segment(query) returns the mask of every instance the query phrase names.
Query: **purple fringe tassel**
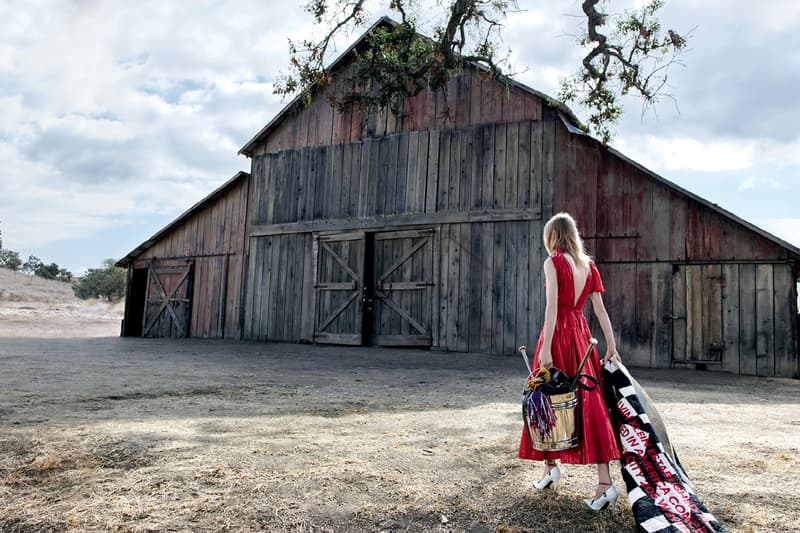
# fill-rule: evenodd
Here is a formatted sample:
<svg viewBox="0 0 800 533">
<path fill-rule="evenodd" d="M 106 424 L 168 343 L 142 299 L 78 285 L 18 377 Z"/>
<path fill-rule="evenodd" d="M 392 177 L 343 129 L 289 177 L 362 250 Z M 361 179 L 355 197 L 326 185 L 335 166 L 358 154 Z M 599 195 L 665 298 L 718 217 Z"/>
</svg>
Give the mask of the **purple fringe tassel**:
<svg viewBox="0 0 800 533">
<path fill-rule="evenodd" d="M 533 432 L 534 429 L 539 433 L 542 439 L 546 439 L 550 436 L 552 429 L 556 424 L 556 416 L 549 396 L 538 391 L 534 391 L 527 397 L 527 414 L 529 426 Z"/>
</svg>

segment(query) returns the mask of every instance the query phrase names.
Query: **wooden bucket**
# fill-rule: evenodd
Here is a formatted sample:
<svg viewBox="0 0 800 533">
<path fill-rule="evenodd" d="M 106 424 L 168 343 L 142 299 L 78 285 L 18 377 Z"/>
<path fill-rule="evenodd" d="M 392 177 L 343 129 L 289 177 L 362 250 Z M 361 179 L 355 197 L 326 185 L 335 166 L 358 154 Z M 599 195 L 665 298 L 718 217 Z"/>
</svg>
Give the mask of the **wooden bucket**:
<svg viewBox="0 0 800 533">
<path fill-rule="evenodd" d="M 550 396 L 556 419 L 556 423 L 549 436 L 543 438 L 539 432 L 528 425 L 528 432 L 531 438 L 531 443 L 533 448 L 540 451 L 562 451 L 577 447 L 580 439 L 579 426 L 580 417 L 578 389 L 569 392 Z M 527 425 L 527 416 L 525 419 Z"/>
</svg>

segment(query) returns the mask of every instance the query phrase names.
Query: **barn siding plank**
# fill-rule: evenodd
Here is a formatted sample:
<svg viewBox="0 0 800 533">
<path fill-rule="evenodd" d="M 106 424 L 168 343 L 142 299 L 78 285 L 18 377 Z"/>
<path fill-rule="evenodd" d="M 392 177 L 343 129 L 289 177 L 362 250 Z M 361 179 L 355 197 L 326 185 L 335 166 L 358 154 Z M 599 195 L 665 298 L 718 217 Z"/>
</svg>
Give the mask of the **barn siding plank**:
<svg viewBox="0 0 800 533">
<path fill-rule="evenodd" d="M 326 200 L 327 210 L 326 208 L 327 218 L 342 218 L 341 199 L 341 193 L 343 186 L 343 173 L 344 145 L 338 144 L 328 149 L 332 154 L 330 161 L 331 165 L 329 168 L 328 177 L 330 184 L 330 193 Z"/>
<path fill-rule="evenodd" d="M 507 177 L 506 173 L 507 141 L 507 124 L 496 124 L 494 130 L 494 144 L 493 187 L 493 196 L 491 208 L 500 209 L 507 207 L 506 202 L 506 185 Z"/>
<path fill-rule="evenodd" d="M 652 229 L 650 233 L 651 245 L 649 252 L 652 258 L 657 261 L 666 260 L 670 260 L 670 235 L 672 232 L 670 197 L 669 190 L 665 187 L 650 183 L 649 186 L 653 189 L 652 194 Z M 644 223 L 649 225 L 645 219 Z"/>
<path fill-rule="evenodd" d="M 418 207 L 418 197 L 417 192 L 419 184 L 419 164 L 420 154 L 419 149 L 421 133 L 417 131 L 413 131 L 403 134 L 408 140 L 408 148 L 407 167 L 404 178 L 405 184 L 404 196 L 405 200 L 401 212 L 406 213 L 419 212 L 424 210 Z"/>
<path fill-rule="evenodd" d="M 689 358 L 692 360 L 699 360 L 706 359 L 703 348 L 703 333 L 704 325 L 702 320 L 703 316 L 704 301 L 703 294 L 703 277 L 702 267 L 698 265 L 686 266 L 687 272 L 687 337 L 689 345 Z"/>
<path fill-rule="evenodd" d="M 350 216 L 349 210 L 351 190 L 351 172 L 354 144 L 350 143 L 342 145 L 341 159 L 342 168 L 340 181 L 339 202 L 339 208 L 335 218 L 345 218 Z"/>
<path fill-rule="evenodd" d="M 439 148 L 438 153 L 438 174 L 436 182 L 436 212 L 446 212 L 449 208 L 450 203 L 449 199 L 450 193 L 450 177 L 451 145 L 453 132 L 447 131 L 438 132 L 438 144 Z"/>
<path fill-rule="evenodd" d="M 703 266 L 704 274 L 703 279 L 704 283 L 703 292 L 704 307 L 703 316 L 703 353 L 706 359 L 715 359 L 721 356 L 723 352 L 712 350 L 712 346 L 717 347 L 721 346 L 723 338 L 723 331 L 722 322 L 723 316 L 722 307 L 723 303 L 722 292 L 723 279 L 721 265 L 717 264 Z"/>
<path fill-rule="evenodd" d="M 720 244 L 721 240 L 720 216 L 709 209 L 704 209 L 702 213 L 703 245 L 703 258 L 710 260 L 718 260 L 721 254 Z"/>
<path fill-rule="evenodd" d="M 631 362 L 632 366 L 651 367 L 655 347 L 651 344 L 655 341 L 655 315 L 658 309 L 657 304 L 657 294 L 655 290 L 655 276 L 653 265 L 645 263 L 636 264 L 634 272 L 635 278 L 635 313 L 630 317 L 634 333 L 632 351 L 627 354 L 626 360 Z"/>
<path fill-rule="evenodd" d="M 519 207 L 519 134 L 521 125 L 517 123 L 506 124 L 506 151 L 504 179 L 505 185 L 505 194 L 504 205 L 508 208 L 514 208 Z"/>
<path fill-rule="evenodd" d="M 406 192 L 409 166 L 409 146 L 410 134 L 399 134 L 394 136 L 397 140 L 397 160 L 395 175 L 394 201 L 391 213 L 398 214 L 407 212 L 406 204 L 407 200 Z"/>
<path fill-rule="evenodd" d="M 740 333 L 739 342 L 739 372 L 744 375 L 756 375 L 757 335 L 757 324 L 756 320 L 757 314 L 756 291 L 756 264 L 740 264 L 739 269 L 739 329 Z"/>
<path fill-rule="evenodd" d="M 584 184 L 582 194 L 583 200 L 581 206 L 582 211 L 579 216 L 582 221 L 584 229 L 587 235 L 593 236 L 597 234 L 596 223 L 598 177 L 599 157 L 599 152 L 595 144 L 582 139 L 579 155 L 581 159 L 581 172 L 582 180 Z"/>
<path fill-rule="evenodd" d="M 460 194 L 462 174 L 462 161 L 461 159 L 464 140 L 464 132 L 461 130 L 453 130 L 450 135 L 449 160 L 448 172 L 447 211 L 460 211 Z"/>
<path fill-rule="evenodd" d="M 468 212 L 472 204 L 472 184 L 471 167 L 472 163 L 471 159 L 471 155 L 473 151 L 474 135 L 471 129 L 461 130 L 459 134 L 459 148 L 457 157 L 459 170 L 458 181 L 458 198 L 455 204 L 459 212 Z"/>
<path fill-rule="evenodd" d="M 723 300 L 722 319 L 724 349 L 722 361 L 722 370 L 728 372 L 739 373 L 739 338 L 740 334 L 739 319 L 739 266 L 735 264 L 726 264 L 721 267 L 724 281 L 722 296 Z"/>
<path fill-rule="evenodd" d="M 774 342 L 775 333 L 774 328 L 774 291 L 773 268 L 771 264 L 758 264 L 756 269 L 756 373 L 760 376 L 773 376 L 775 371 Z"/>
<path fill-rule="evenodd" d="M 626 289 L 636 278 L 636 264 L 621 264 L 612 269 L 614 284 L 614 307 L 617 311 L 613 314 L 618 322 L 616 337 L 621 348 L 622 358 L 626 359 L 626 354 L 634 353 L 634 358 L 638 361 L 639 357 L 637 353 L 638 347 L 636 342 L 637 332 L 636 314 L 637 310 L 637 297 L 631 298 Z M 649 363 L 649 357 L 645 360 Z"/>
<path fill-rule="evenodd" d="M 481 200 L 480 208 L 490 208 L 493 206 L 494 192 L 494 174 L 495 136 L 494 131 L 496 126 L 493 124 L 488 124 L 481 127 L 481 150 L 478 161 L 481 169 L 482 182 L 481 183 L 481 193 L 479 197 Z"/>
<path fill-rule="evenodd" d="M 674 191 L 670 191 L 669 195 L 670 201 L 670 225 L 671 231 L 668 233 L 670 242 L 670 256 L 673 261 L 679 261 L 687 259 L 687 242 L 688 210 L 687 199 L 682 195 Z"/>
<path fill-rule="evenodd" d="M 493 259 L 491 281 L 485 286 L 491 286 L 493 312 L 490 316 L 493 326 L 490 353 L 503 354 L 505 335 L 504 327 L 505 321 L 505 306 L 504 302 L 506 281 L 505 276 L 508 265 L 506 261 L 506 235 L 508 223 L 492 223 L 492 243 Z"/>
<path fill-rule="evenodd" d="M 669 368 L 671 363 L 673 337 L 672 332 L 671 320 L 664 318 L 671 314 L 672 302 L 672 266 L 668 264 L 656 264 L 654 268 L 654 279 L 656 300 L 653 310 L 653 318 L 655 325 L 654 347 L 651 359 L 651 363 L 654 368 Z"/>
<path fill-rule="evenodd" d="M 504 308 L 503 313 L 503 339 L 500 353 L 509 355 L 513 355 L 515 351 L 516 333 L 516 291 L 518 290 L 516 285 L 519 256 L 518 249 L 519 228 L 520 224 L 515 222 L 509 222 L 502 224 L 498 224 L 504 234 L 505 245 L 504 249 L 505 253 L 504 264 L 499 266 L 504 275 L 503 283 L 500 287 L 504 293 L 502 300 Z"/>
<path fill-rule="evenodd" d="M 435 277 L 434 280 L 438 283 L 441 294 L 440 300 L 434 309 L 437 311 L 433 319 L 439 322 L 440 347 L 444 349 L 450 349 L 455 336 L 453 321 L 455 320 L 456 313 L 452 310 L 449 298 L 449 292 L 452 285 L 450 275 L 450 269 L 452 260 L 451 249 L 453 248 L 450 235 L 450 224 L 442 225 L 438 234 L 440 244 L 439 248 L 440 252 L 440 257 L 433 256 L 434 262 L 439 261 L 441 266 L 439 270 L 440 275 L 437 281 Z"/>
<path fill-rule="evenodd" d="M 494 303 L 494 259 L 495 252 L 493 236 L 494 232 L 494 223 L 484 223 L 479 226 L 480 240 L 479 256 L 482 260 L 481 270 L 479 274 L 480 284 L 475 288 L 481 296 L 480 323 L 480 351 L 484 353 L 493 353 L 493 338 L 497 331 Z"/>
<path fill-rule="evenodd" d="M 774 354 L 775 376 L 788 378 L 797 377 L 797 370 L 796 333 L 795 326 L 798 322 L 797 307 L 796 279 L 792 271 L 792 264 L 775 264 L 773 269 L 774 275 L 774 295 L 775 339 Z"/>
<path fill-rule="evenodd" d="M 413 179 L 414 187 L 413 202 L 411 211 L 417 213 L 426 212 L 426 203 L 427 191 L 426 191 L 428 171 L 428 160 L 430 133 L 426 131 L 418 133 L 417 143 L 416 164 L 412 174 L 410 174 L 409 179 Z"/>
<path fill-rule="evenodd" d="M 428 137 L 428 148 L 427 169 L 425 181 L 425 206 L 424 211 L 427 213 L 432 213 L 437 211 L 437 195 L 439 178 L 440 142 L 440 132 L 436 131 L 430 131 Z"/>
<path fill-rule="evenodd" d="M 529 229 L 528 234 L 528 252 L 529 256 L 528 265 L 528 298 L 530 305 L 527 338 L 523 343 L 528 345 L 533 352 L 543 323 L 546 300 L 543 266 L 546 254 L 542 241 L 543 223 L 530 222 L 526 224 Z"/>
<path fill-rule="evenodd" d="M 455 97 L 455 128 L 460 129 L 466 128 L 470 122 L 471 100 L 471 77 L 468 70 L 456 78 Z"/>
<path fill-rule="evenodd" d="M 470 82 L 470 98 L 469 121 L 469 125 L 476 125 L 481 123 L 481 115 L 482 97 L 480 76 L 476 69 L 469 69 L 468 74 Z"/>
<path fill-rule="evenodd" d="M 516 182 L 515 197 L 512 206 L 525 209 L 535 209 L 531 196 L 531 186 L 533 177 L 532 158 L 532 154 L 531 123 L 527 121 L 517 124 L 516 168 L 515 166 Z"/>
<path fill-rule="evenodd" d="M 372 139 L 365 139 L 361 144 L 358 172 L 358 199 L 356 215 L 359 217 L 367 217 L 367 212 L 368 200 L 372 186 L 371 161 Z"/>
<path fill-rule="evenodd" d="M 482 324 L 481 319 L 484 293 L 490 291 L 485 291 L 481 278 L 482 272 L 486 271 L 485 264 L 486 258 L 483 254 L 482 243 L 483 228 L 486 224 L 477 224 L 470 227 L 470 240 L 468 257 L 464 264 L 469 264 L 469 277 L 467 286 L 469 293 L 469 317 L 467 328 L 469 332 L 469 346 L 467 351 L 474 352 L 482 352 L 481 342 L 482 338 L 481 331 Z"/>
<path fill-rule="evenodd" d="M 542 210 L 542 219 L 546 220 L 553 216 L 554 212 L 554 181 L 557 171 L 557 165 L 555 153 L 555 133 L 556 127 L 555 120 L 549 115 L 541 124 L 542 133 L 541 137 L 542 141 L 541 145 L 542 161 L 541 186 Z M 532 131 L 532 141 L 536 138 Z M 532 153 L 534 153 L 534 146 L 532 142 Z M 534 123 L 534 125 L 538 126 L 539 123 Z"/>
<path fill-rule="evenodd" d="M 530 281 L 529 268 L 530 259 L 529 244 L 530 222 L 520 222 L 517 226 L 516 240 L 517 246 L 514 261 L 516 268 L 516 279 L 514 285 L 514 296 L 515 316 L 513 350 L 526 343 L 533 328 L 531 324 L 531 300 L 529 294 L 529 285 Z"/>
<path fill-rule="evenodd" d="M 456 229 L 457 255 L 458 289 L 454 296 L 458 306 L 458 312 L 456 321 L 457 341 L 455 348 L 459 351 L 464 352 L 469 350 L 470 336 L 470 327 L 473 315 L 476 311 L 471 307 L 473 294 L 471 293 L 470 280 L 472 273 L 472 263 L 470 259 L 473 228 L 470 224 L 456 224 L 451 227 L 451 232 Z"/>
</svg>

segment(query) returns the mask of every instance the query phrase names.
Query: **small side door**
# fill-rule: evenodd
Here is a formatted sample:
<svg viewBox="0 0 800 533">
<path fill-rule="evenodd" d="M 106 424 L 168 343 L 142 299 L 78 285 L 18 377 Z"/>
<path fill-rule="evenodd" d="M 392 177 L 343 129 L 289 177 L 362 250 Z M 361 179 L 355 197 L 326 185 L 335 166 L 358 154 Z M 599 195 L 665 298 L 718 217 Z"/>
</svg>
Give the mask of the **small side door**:
<svg viewBox="0 0 800 533">
<path fill-rule="evenodd" d="M 674 270 L 672 283 L 673 291 L 673 312 L 671 317 L 673 324 L 673 364 L 721 365 L 725 348 L 722 317 L 724 280 L 721 265 L 710 264 L 708 265 L 677 265 Z"/>
</svg>

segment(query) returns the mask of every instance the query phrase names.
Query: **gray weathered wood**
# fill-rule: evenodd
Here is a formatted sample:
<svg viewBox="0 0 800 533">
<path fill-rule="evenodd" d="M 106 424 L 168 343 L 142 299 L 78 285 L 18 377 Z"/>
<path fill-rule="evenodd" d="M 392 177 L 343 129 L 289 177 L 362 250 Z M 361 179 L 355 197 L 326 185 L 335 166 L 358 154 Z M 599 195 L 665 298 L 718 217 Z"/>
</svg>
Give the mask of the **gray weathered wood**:
<svg viewBox="0 0 800 533">
<path fill-rule="evenodd" d="M 773 376 L 775 371 L 774 342 L 774 297 L 773 266 L 768 264 L 756 265 L 756 374 L 762 376 Z"/>
<path fill-rule="evenodd" d="M 739 373 L 740 354 L 739 349 L 740 324 L 739 319 L 740 315 L 739 304 L 739 266 L 735 264 L 727 264 L 722 266 L 722 275 L 725 282 L 722 295 L 723 300 L 722 319 L 724 350 L 722 364 L 722 369 L 727 372 Z"/>
<path fill-rule="evenodd" d="M 757 348 L 756 343 L 757 333 L 756 310 L 756 265 L 748 264 L 740 264 L 739 270 L 739 373 L 746 375 L 755 375 L 757 370 L 756 365 Z"/>
</svg>

